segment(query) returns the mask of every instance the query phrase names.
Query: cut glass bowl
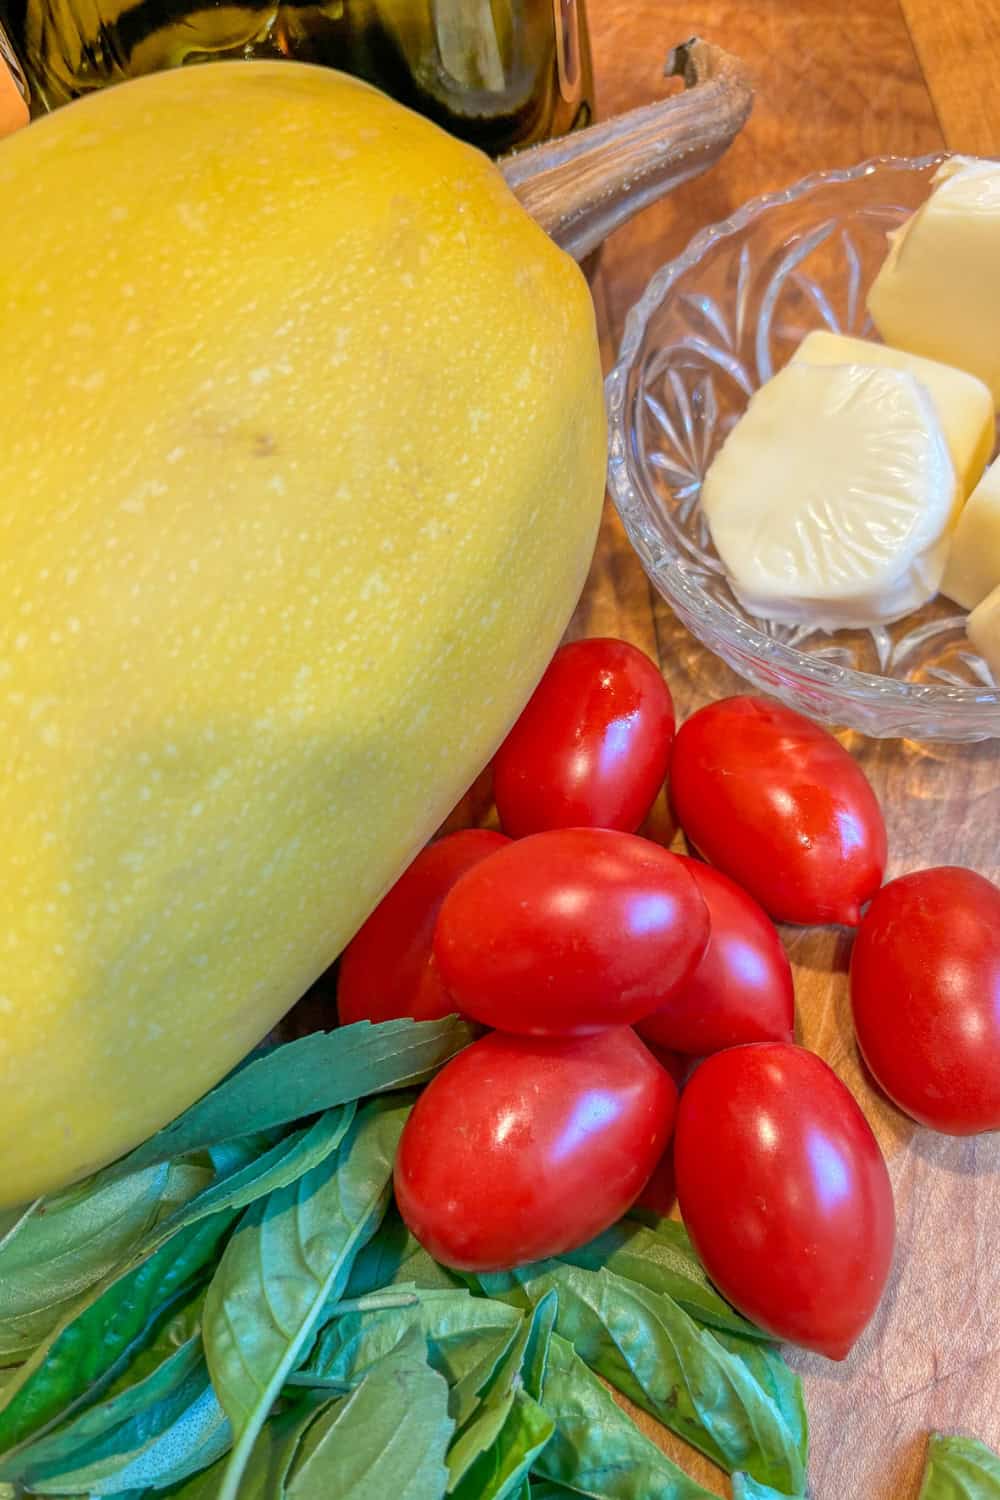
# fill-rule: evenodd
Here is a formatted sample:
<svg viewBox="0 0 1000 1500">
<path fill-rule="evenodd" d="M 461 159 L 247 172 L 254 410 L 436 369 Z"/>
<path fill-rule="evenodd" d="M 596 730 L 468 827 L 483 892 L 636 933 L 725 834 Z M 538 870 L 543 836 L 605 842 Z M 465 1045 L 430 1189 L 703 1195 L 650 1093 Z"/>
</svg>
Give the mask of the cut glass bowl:
<svg viewBox="0 0 1000 1500">
<path fill-rule="evenodd" d="M 894 624 L 828 633 L 808 625 L 779 625 L 753 616 L 735 599 L 710 540 L 699 503 L 702 480 L 712 457 L 758 387 L 785 364 L 805 334 L 817 327 L 874 338 L 865 295 L 888 250 L 886 237 L 927 197 L 940 154 L 917 159 L 878 158 L 848 170 L 817 173 L 785 191 L 752 200 L 728 220 L 701 231 L 680 257 L 659 270 L 628 317 L 618 363 L 606 380 L 610 422 L 609 487 L 633 545 L 656 587 L 690 631 L 752 684 L 818 720 L 846 726 L 873 736 L 968 741 L 1000 736 L 1000 689 L 965 638 L 965 613 L 943 596 Z"/>
</svg>

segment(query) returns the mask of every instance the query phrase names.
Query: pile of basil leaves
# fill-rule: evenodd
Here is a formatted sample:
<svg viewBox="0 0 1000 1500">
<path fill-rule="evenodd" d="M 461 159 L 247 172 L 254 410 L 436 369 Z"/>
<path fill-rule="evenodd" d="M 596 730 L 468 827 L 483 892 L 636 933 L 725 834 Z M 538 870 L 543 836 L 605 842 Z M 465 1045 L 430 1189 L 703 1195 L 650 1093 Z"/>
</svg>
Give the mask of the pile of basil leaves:
<svg viewBox="0 0 1000 1500">
<path fill-rule="evenodd" d="M 416 1089 L 470 1039 L 464 1024 L 451 1019 L 432 1023 L 398 1021 L 315 1034 L 256 1056 L 166 1129 L 87 1182 L 0 1219 L 0 1497 L 25 1494 L 227 1500 L 546 1500 L 579 1495 L 620 1500 L 692 1500 L 709 1495 L 663 1455 L 613 1399 L 598 1376 L 731 1473 L 738 1500 L 805 1494 L 808 1436 L 800 1382 L 770 1341 L 716 1294 L 678 1223 L 632 1215 L 580 1251 L 506 1274 L 461 1276 L 436 1264 L 407 1232 L 392 1205 L 391 1164 Z"/>
</svg>

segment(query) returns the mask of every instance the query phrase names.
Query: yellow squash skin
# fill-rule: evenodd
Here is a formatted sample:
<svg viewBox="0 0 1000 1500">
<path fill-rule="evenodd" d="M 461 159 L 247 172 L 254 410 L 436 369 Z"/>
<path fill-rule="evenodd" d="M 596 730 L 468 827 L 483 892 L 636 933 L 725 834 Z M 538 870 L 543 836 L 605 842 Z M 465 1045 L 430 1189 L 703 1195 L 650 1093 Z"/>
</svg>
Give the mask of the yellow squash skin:
<svg viewBox="0 0 1000 1500">
<path fill-rule="evenodd" d="M 304 65 L 221 63 L 143 78 L 73 104 L 0 144 L 0 1206 L 27 1200 L 104 1164 L 173 1117 L 244 1055 L 326 966 L 493 752 L 538 679 L 582 590 L 604 491 L 605 423 L 592 307 L 580 270 L 528 219 L 487 159 L 353 79 Z"/>
</svg>

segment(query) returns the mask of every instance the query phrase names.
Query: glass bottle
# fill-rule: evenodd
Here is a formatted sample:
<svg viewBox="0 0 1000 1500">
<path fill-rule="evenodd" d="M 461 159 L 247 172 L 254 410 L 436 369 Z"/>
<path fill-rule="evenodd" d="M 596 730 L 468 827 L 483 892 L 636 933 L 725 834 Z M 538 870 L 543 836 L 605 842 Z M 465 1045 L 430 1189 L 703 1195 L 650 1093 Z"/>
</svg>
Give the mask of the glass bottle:
<svg viewBox="0 0 1000 1500">
<path fill-rule="evenodd" d="M 140 74 L 217 58 L 286 57 L 340 68 L 366 79 L 494 156 L 589 124 L 593 116 L 593 85 L 584 0 L 231 0 L 0 0 L 0 27 L 25 75 L 32 113 L 43 113 L 91 90 Z"/>
</svg>

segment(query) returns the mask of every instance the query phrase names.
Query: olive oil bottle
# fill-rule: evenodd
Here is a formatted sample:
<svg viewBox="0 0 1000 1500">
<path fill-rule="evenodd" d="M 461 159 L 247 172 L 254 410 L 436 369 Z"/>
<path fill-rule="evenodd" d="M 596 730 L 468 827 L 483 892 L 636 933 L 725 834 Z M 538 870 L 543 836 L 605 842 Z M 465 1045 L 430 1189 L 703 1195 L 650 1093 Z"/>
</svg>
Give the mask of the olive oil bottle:
<svg viewBox="0 0 1000 1500">
<path fill-rule="evenodd" d="M 339 68 L 362 77 L 495 156 L 587 124 L 593 115 L 593 85 L 583 0 L 0 0 L 0 60 L 5 40 L 23 74 L 33 115 L 51 110 L 84 93 L 143 73 L 220 58 L 286 57 Z"/>
</svg>

